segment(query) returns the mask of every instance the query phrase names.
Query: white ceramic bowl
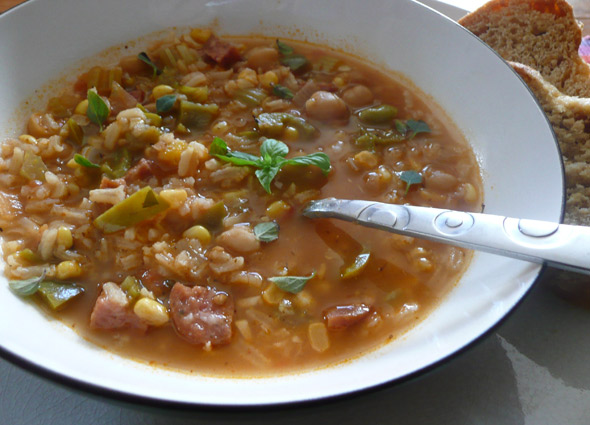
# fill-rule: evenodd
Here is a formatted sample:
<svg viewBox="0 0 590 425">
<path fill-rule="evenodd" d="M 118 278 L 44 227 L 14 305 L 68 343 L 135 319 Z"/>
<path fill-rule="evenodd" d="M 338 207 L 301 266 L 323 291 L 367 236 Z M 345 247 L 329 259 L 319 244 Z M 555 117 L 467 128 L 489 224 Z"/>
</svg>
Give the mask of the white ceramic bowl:
<svg viewBox="0 0 590 425">
<path fill-rule="evenodd" d="M 375 0 L 368 2 L 353 0 L 226 0 L 222 1 L 190 0 L 140 0 L 129 2 L 114 0 L 35 0 L 18 7 L 0 17 L 0 79 L 2 83 L 0 136 L 12 135 L 18 128 L 19 114 L 12 114 L 16 106 L 49 80 L 76 66 L 94 64 L 92 57 L 104 49 L 171 26 L 207 26 L 214 22 L 219 34 L 263 33 L 274 36 L 301 38 L 343 48 L 404 74 L 446 110 L 471 143 L 483 170 L 486 213 L 560 221 L 563 203 L 563 174 L 557 145 L 547 120 L 525 85 L 495 53 L 457 24 L 430 9 L 409 0 Z M 234 379 L 193 376 L 150 367 L 109 353 L 81 339 L 74 331 L 44 316 L 39 310 L 11 294 L 4 279 L 0 283 L 0 348 L 4 356 L 52 377 L 96 391 L 126 397 L 184 404 L 226 405 L 262 405 L 314 400 L 349 393 L 406 378 L 445 360 L 487 332 L 515 307 L 532 285 L 540 270 L 540 266 L 478 252 L 458 285 L 426 320 L 399 340 L 351 362 L 304 373 L 258 379 Z"/>
</svg>

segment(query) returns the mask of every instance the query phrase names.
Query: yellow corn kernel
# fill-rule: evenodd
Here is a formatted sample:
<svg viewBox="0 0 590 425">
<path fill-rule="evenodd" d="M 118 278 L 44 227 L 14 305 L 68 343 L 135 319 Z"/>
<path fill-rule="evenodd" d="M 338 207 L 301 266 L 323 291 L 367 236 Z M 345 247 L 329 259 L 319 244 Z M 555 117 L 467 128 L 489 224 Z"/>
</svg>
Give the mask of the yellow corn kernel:
<svg viewBox="0 0 590 425">
<path fill-rule="evenodd" d="M 186 200 L 188 196 L 186 191 L 183 189 L 166 189 L 159 192 L 160 197 L 169 203 L 171 208 L 175 209 L 180 207 Z"/>
<path fill-rule="evenodd" d="M 392 179 L 392 175 L 390 171 L 385 167 L 382 165 L 378 168 L 377 172 L 379 176 L 380 183 L 383 185 L 389 184 L 390 183 Z"/>
<path fill-rule="evenodd" d="M 157 301 L 150 298 L 140 298 L 135 304 L 133 310 L 135 314 L 149 325 L 156 326 L 160 326 L 166 324 L 169 320 L 169 316 L 166 307 Z"/>
<path fill-rule="evenodd" d="M 189 239 L 198 239 L 201 243 L 204 246 L 208 245 L 211 240 L 211 235 L 209 231 L 205 227 L 201 225 L 195 225 L 186 230 L 183 234 L 183 237 Z"/>
<path fill-rule="evenodd" d="M 346 83 L 342 77 L 335 77 L 333 80 L 333 84 L 337 86 L 339 88 L 343 88 L 346 84 Z"/>
<path fill-rule="evenodd" d="M 23 242 L 21 241 L 9 241 L 4 243 L 3 248 L 3 254 L 6 255 L 14 254 L 15 253 L 23 248 Z"/>
<path fill-rule="evenodd" d="M 364 150 L 357 153 L 354 157 L 355 164 L 363 168 L 367 169 L 371 169 L 375 168 L 378 164 L 378 159 L 376 155 L 368 151 Z"/>
<path fill-rule="evenodd" d="M 431 272 L 433 269 L 433 265 L 429 259 L 425 257 L 421 257 L 413 260 L 413 265 L 416 270 L 423 272 Z"/>
<path fill-rule="evenodd" d="M 262 293 L 262 299 L 267 303 L 271 305 L 276 305 L 283 299 L 285 294 L 272 282 Z"/>
<path fill-rule="evenodd" d="M 236 327 L 244 338 L 246 340 L 251 340 L 252 338 L 252 334 L 251 329 L 247 320 L 243 319 L 241 320 L 237 320 L 235 323 Z"/>
<path fill-rule="evenodd" d="M 294 302 L 296 306 L 302 309 L 306 309 L 312 306 L 313 302 L 313 298 L 309 293 L 304 290 L 304 291 L 299 292 L 293 299 L 293 303 Z"/>
<path fill-rule="evenodd" d="M 74 196 L 78 194 L 80 192 L 80 188 L 77 184 L 73 183 L 67 183 L 67 187 L 69 194 Z"/>
<path fill-rule="evenodd" d="M 67 167 L 74 169 L 78 169 L 82 167 L 81 165 L 76 162 L 75 162 L 74 158 L 71 159 L 66 163 Z"/>
<path fill-rule="evenodd" d="M 58 228 L 57 237 L 57 242 L 58 246 L 68 249 L 72 247 L 73 245 L 73 238 L 70 229 L 64 226 L 62 226 Z"/>
<path fill-rule="evenodd" d="M 472 184 L 468 183 L 467 183 L 463 186 L 464 192 L 464 198 L 466 202 L 472 203 L 476 201 L 477 199 L 477 192 L 475 188 Z"/>
<path fill-rule="evenodd" d="M 272 71 L 267 71 L 267 72 L 259 76 L 259 81 L 262 86 L 263 87 L 268 89 L 269 88 L 278 83 L 279 79 L 276 73 Z"/>
<path fill-rule="evenodd" d="M 71 260 L 63 261 L 58 264 L 56 268 L 56 277 L 61 280 L 63 280 L 75 277 L 79 277 L 82 273 L 82 268 L 78 262 Z"/>
<path fill-rule="evenodd" d="M 328 334 L 326 326 L 320 322 L 316 322 L 310 324 L 308 328 L 308 333 L 310 344 L 315 351 L 322 352 L 326 351 L 330 347 L 330 343 Z"/>
<path fill-rule="evenodd" d="M 31 144 L 35 145 L 37 143 L 37 139 L 34 137 L 28 134 L 24 134 L 20 136 L 19 135 L 19 140 L 25 143 Z"/>
<path fill-rule="evenodd" d="M 266 212 L 267 217 L 273 220 L 278 220 L 285 216 L 291 210 L 291 206 L 284 201 L 280 200 L 274 202 L 267 207 Z"/>
<path fill-rule="evenodd" d="M 187 144 L 184 140 L 175 139 L 174 140 L 167 142 L 163 150 L 158 151 L 158 159 L 171 165 L 178 165 L 182 152 L 187 148 Z"/>
<path fill-rule="evenodd" d="M 174 93 L 174 89 L 171 86 L 162 84 L 162 85 L 155 86 L 152 90 L 152 94 L 155 100 L 163 96 L 168 95 Z"/>
<path fill-rule="evenodd" d="M 299 133 L 297 129 L 293 127 L 289 126 L 288 126 L 283 130 L 282 140 L 289 141 L 297 141 L 299 137 Z"/>
<path fill-rule="evenodd" d="M 249 68 L 244 68 L 238 75 L 238 80 L 244 80 L 254 85 L 258 85 L 258 77 L 257 73 L 253 70 Z"/>
<path fill-rule="evenodd" d="M 88 101 L 87 99 L 83 99 L 76 107 L 74 111 L 76 113 L 74 114 L 85 115 L 86 115 L 88 107 Z"/>
<path fill-rule="evenodd" d="M 192 39 L 199 43 L 204 43 L 211 37 L 212 33 L 211 29 L 206 29 L 196 28 L 191 30 L 190 35 Z"/>
</svg>

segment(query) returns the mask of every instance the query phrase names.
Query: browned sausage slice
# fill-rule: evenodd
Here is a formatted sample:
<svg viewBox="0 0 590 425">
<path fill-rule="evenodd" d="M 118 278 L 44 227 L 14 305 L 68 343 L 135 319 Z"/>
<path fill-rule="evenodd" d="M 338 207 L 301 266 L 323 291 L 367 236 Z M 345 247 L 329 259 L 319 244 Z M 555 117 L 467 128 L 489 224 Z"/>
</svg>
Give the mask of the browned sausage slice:
<svg viewBox="0 0 590 425">
<path fill-rule="evenodd" d="M 91 315 L 90 322 L 92 328 L 107 329 L 132 328 L 144 332 L 147 328 L 147 324 L 143 322 L 140 318 L 133 313 L 126 295 L 122 289 L 117 285 L 111 282 L 107 282 L 102 285 L 102 290 L 96 302 Z"/>
<path fill-rule="evenodd" d="M 241 56 L 237 48 L 231 44 L 212 35 L 202 48 L 206 56 L 215 62 L 226 68 L 230 67 L 236 62 L 241 61 Z"/>
<path fill-rule="evenodd" d="M 229 343 L 232 335 L 233 307 L 233 302 L 226 293 L 210 287 L 198 286 L 190 287 L 177 283 L 173 286 L 170 296 L 170 310 L 175 328 L 181 337 L 192 344 L 203 344 L 220 345 Z"/>
<path fill-rule="evenodd" d="M 331 330 L 342 330 L 356 324 L 366 318 L 370 312 L 370 307 L 365 304 L 359 303 L 358 304 L 340 305 L 328 308 L 324 312 L 324 316 L 326 320 L 328 329 Z"/>
</svg>

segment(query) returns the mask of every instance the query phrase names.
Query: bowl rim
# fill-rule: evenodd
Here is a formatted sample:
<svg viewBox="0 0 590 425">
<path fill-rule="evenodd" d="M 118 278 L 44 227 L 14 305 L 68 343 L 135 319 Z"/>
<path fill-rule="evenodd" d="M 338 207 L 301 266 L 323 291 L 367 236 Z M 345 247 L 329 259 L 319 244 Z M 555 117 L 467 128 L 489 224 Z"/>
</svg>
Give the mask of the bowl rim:
<svg viewBox="0 0 590 425">
<path fill-rule="evenodd" d="M 0 357 L 14 365 L 50 381 L 74 390 L 78 390 L 110 400 L 149 407 L 170 408 L 182 410 L 233 411 L 233 412 L 278 409 L 278 410 L 316 405 L 320 403 L 331 403 L 378 391 L 397 385 L 402 385 L 447 364 L 487 338 L 509 319 L 528 297 L 547 269 L 547 264 L 538 265 L 538 272 L 530 285 L 520 298 L 499 320 L 476 337 L 448 354 L 429 364 L 397 378 L 345 392 L 326 395 L 314 398 L 290 401 L 244 404 L 232 404 L 169 400 L 147 395 L 142 395 L 103 386 L 74 377 L 42 365 L 10 351 L 0 341 Z M 520 75 L 494 50 L 479 38 L 454 20 L 436 9 L 429 0 L 428 5 L 417 0 L 409 0 L 435 13 L 475 39 L 502 62 L 518 79 L 528 92 L 542 116 L 551 135 L 561 159 L 561 150 L 552 126 L 539 101 Z M 561 197 L 559 221 L 563 222 L 566 204 L 565 167 L 562 159 L 560 163 L 561 177 Z M 10 15 L 16 10 L 40 3 L 42 0 L 26 0 L 0 13 L 0 21 Z"/>
</svg>

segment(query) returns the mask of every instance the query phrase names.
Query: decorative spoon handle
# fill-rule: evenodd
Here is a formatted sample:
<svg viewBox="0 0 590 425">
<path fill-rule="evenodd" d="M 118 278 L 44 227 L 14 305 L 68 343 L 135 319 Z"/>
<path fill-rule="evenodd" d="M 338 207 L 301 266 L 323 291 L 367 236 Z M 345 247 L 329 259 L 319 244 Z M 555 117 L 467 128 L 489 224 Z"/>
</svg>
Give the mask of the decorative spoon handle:
<svg viewBox="0 0 590 425">
<path fill-rule="evenodd" d="M 537 263 L 545 263 L 554 267 L 586 274 L 590 274 L 590 227 L 567 225 L 550 222 L 424 207 L 399 205 L 357 200 L 344 200 L 331 198 L 310 202 L 303 212 L 304 216 L 311 218 L 336 218 L 391 232 L 450 244 L 458 246 L 492 253 Z"/>
</svg>

